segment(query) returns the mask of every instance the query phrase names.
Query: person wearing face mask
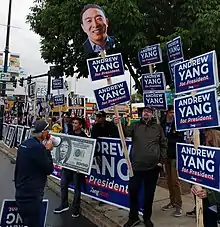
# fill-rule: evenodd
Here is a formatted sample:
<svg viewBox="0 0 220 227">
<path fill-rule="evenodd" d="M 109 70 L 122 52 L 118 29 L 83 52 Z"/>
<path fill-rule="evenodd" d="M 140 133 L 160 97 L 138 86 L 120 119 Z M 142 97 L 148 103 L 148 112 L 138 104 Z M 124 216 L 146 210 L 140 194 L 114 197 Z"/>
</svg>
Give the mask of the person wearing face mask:
<svg viewBox="0 0 220 227">
<path fill-rule="evenodd" d="M 142 184 L 144 184 L 144 208 L 143 215 L 144 223 L 146 227 L 153 227 L 154 225 L 151 220 L 153 200 L 157 182 L 160 170 L 164 163 L 166 158 L 167 145 L 167 141 L 162 128 L 156 121 L 153 117 L 153 110 L 149 105 L 143 109 L 142 113 L 142 117 L 140 121 L 131 124 L 131 125 L 124 128 L 125 136 L 132 138 L 132 143 L 131 160 L 134 176 L 129 179 L 128 191 L 129 191 L 130 208 L 129 219 L 125 224 L 124 227 L 132 227 L 138 225 L 140 221 L 138 214 L 139 210 L 139 206 L 138 199 L 140 191 Z M 114 122 L 118 123 L 120 119 L 116 117 Z"/>
<path fill-rule="evenodd" d="M 62 169 L 61 180 L 61 203 L 59 207 L 55 209 L 54 208 L 54 213 L 57 214 L 63 213 L 65 211 L 69 210 L 68 195 L 68 187 L 71 182 L 73 182 L 74 186 L 74 197 L 72 205 L 72 217 L 75 218 L 79 217 L 80 213 L 81 190 L 81 186 L 85 185 L 85 177 L 83 174 L 75 172 L 75 171 L 64 168 Z M 76 117 L 73 122 L 73 131 L 69 134 L 71 135 L 83 137 L 87 137 L 87 136 L 83 130 L 83 126 L 85 125 L 84 119 Z M 65 143 L 60 151 L 60 155 L 64 158 L 66 158 L 66 154 L 69 147 L 65 146 L 64 147 Z"/>
<path fill-rule="evenodd" d="M 174 107 L 169 105 L 168 110 L 165 118 L 161 123 L 161 125 L 164 131 L 164 133 L 168 141 L 167 157 L 165 165 L 167 176 L 167 181 L 170 197 L 170 202 L 166 205 L 162 207 L 162 210 L 165 211 L 172 209 L 176 209 L 173 215 L 176 217 L 180 217 L 182 214 L 182 205 L 181 190 L 180 181 L 179 181 L 177 172 L 176 167 L 176 144 L 177 142 L 182 143 L 184 143 L 184 133 L 182 132 L 177 132 L 175 128 L 174 115 Z"/>
<path fill-rule="evenodd" d="M 49 133 L 48 129 L 49 125 L 46 121 L 42 120 L 37 120 L 34 124 L 31 133 L 31 137 L 26 140 L 22 142 L 17 151 L 17 155 L 14 175 L 15 189 L 16 189 L 15 196 L 16 202 L 18 206 L 19 212 L 22 218 L 24 226 L 33 227 L 39 227 L 41 224 L 42 202 L 44 193 L 44 189 L 47 179 L 48 175 L 52 174 L 53 170 L 53 162 L 51 154 L 53 147 L 52 141 L 48 141 L 44 145 L 43 141 L 47 140 Z"/>
<path fill-rule="evenodd" d="M 81 13 L 81 20 L 82 18 L 81 26 L 83 30 L 87 35 L 88 37 L 84 44 L 83 43 L 84 51 L 87 53 L 97 53 L 101 51 L 106 50 L 113 48 L 114 48 L 115 42 L 115 41 L 114 37 L 108 35 L 107 33 L 109 21 L 105 14 L 104 10 L 99 6 L 95 4 L 87 4 L 83 9 Z"/>
</svg>

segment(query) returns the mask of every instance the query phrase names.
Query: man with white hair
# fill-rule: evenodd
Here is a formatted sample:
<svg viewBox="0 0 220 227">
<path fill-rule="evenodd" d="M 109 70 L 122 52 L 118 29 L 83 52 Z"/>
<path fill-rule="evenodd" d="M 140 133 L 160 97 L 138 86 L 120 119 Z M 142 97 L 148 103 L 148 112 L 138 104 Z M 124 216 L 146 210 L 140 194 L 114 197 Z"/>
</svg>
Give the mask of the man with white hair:
<svg viewBox="0 0 220 227">
<path fill-rule="evenodd" d="M 52 141 L 49 140 L 45 145 L 42 142 L 48 139 L 48 129 L 49 125 L 46 121 L 42 120 L 37 120 L 34 125 L 31 137 L 26 140 L 22 142 L 18 149 L 14 176 L 15 186 L 16 190 L 15 197 L 18 208 L 23 221 L 24 226 L 33 227 L 39 227 L 41 224 L 42 203 L 47 176 L 53 172 L 53 162 L 51 154 L 53 147 Z"/>
</svg>

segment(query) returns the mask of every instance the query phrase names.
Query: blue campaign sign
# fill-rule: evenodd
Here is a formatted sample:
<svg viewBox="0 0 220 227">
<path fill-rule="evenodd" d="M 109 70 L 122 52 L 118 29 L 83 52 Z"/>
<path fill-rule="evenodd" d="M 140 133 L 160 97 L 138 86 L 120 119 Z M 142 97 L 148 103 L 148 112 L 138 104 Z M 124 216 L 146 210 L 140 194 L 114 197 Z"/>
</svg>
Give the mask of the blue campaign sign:
<svg viewBox="0 0 220 227">
<path fill-rule="evenodd" d="M 101 156 L 102 162 L 102 167 L 99 166 L 95 158 L 93 164 L 91 174 L 86 179 L 86 191 L 83 193 L 89 197 L 122 208 L 129 208 L 128 182 L 129 178 L 129 173 L 126 161 L 124 157 L 123 150 L 120 139 L 110 138 L 99 138 L 97 141 L 97 147 L 98 151 L 103 155 Z M 57 165 L 54 165 L 54 169 L 53 176 L 60 180 L 61 167 Z M 143 188 L 139 195 L 139 207 L 140 211 L 143 211 L 143 203 L 144 199 Z M 130 154 L 131 154 L 132 145 L 130 140 L 126 140 L 127 147 Z M 73 186 L 70 187 L 73 188 Z"/>
<path fill-rule="evenodd" d="M 144 104 L 146 106 L 150 106 L 155 109 L 160 110 L 167 110 L 167 104 L 166 93 L 164 92 L 147 92 L 143 94 Z"/>
<path fill-rule="evenodd" d="M 54 102 L 54 106 L 61 106 L 65 104 L 65 98 L 64 94 L 60 94 L 62 95 L 55 95 L 53 98 Z"/>
<path fill-rule="evenodd" d="M 177 167 L 179 178 L 190 183 L 195 184 L 201 185 L 203 187 L 219 191 L 220 189 L 220 148 L 200 146 L 196 150 L 193 145 L 187 144 L 177 143 Z"/>
<path fill-rule="evenodd" d="M 173 82 L 174 78 L 174 66 L 179 63 L 184 61 L 184 59 L 182 58 L 180 58 L 169 62 L 168 65 L 169 63 L 169 69 L 172 80 Z"/>
<path fill-rule="evenodd" d="M 94 90 L 95 95 L 99 111 L 109 107 L 122 103 L 126 102 L 130 100 L 130 97 L 128 87 L 126 81 L 123 81 L 123 82 L 100 88 L 96 90 Z"/>
<path fill-rule="evenodd" d="M 155 90 L 158 91 L 165 91 L 166 87 L 166 83 L 164 73 L 162 72 L 158 72 L 150 74 L 152 73 L 143 74 L 142 77 L 142 85 L 143 91 Z"/>
<path fill-rule="evenodd" d="M 220 123 L 219 118 L 218 103 L 216 89 L 210 89 L 210 90 L 199 92 L 194 96 L 189 95 L 181 97 L 174 99 L 175 116 L 175 120 L 176 130 L 179 131 L 183 131 L 188 129 L 192 129 L 209 128 L 219 126 Z"/>
<path fill-rule="evenodd" d="M 183 53 L 182 45 L 181 41 L 181 37 L 176 37 L 176 38 L 168 42 L 167 42 L 166 46 L 167 44 L 167 52 L 169 61 L 172 61 L 180 58 L 184 58 Z"/>
<path fill-rule="evenodd" d="M 63 89 L 63 78 L 59 78 L 57 79 L 53 79 L 52 82 L 52 90 Z"/>
<path fill-rule="evenodd" d="M 23 222 L 18 210 L 18 208 L 15 200 L 7 199 L 5 199 L 2 204 L 0 219 L 0 226 L 3 227 L 19 227 L 17 226 L 23 227 Z M 48 200 L 46 199 L 44 199 L 42 203 L 42 212 L 41 219 L 42 217 L 41 225 L 38 227 L 45 227 L 47 215 L 48 205 Z"/>
<path fill-rule="evenodd" d="M 211 51 L 211 52 L 198 56 L 190 60 L 185 61 L 177 64 L 174 67 L 174 82 L 176 94 L 181 94 L 186 93 L 191 91 L 202 90 L 210 88 L 215 87 L 218 85 L 218 73 L 217 64 L 216 53 L 215 51 Z"/>
<path fill-rule="evenodd" d="M 104 58 L 99 57 L 97 58 L 87 59 L 87 63 L 89 74 L 92 80 L 93 81 L 100 80 L 105 78 L 119 76 L 124 75 L 124 68 L 122 56 L 119 52 L 118 54 L 109 55 Z"/>
<path fill-rule="evenodd" d="M 141 66 L 148 66 L 146 65 L 161 63 L 162 61 L 162 52 L 160 46 L 160 44 L 156 44 L 154 45 L 148 46 L 144 48 L 141 49 L 141 50 L 138 54 L 139 61 Z"/>
</svg>

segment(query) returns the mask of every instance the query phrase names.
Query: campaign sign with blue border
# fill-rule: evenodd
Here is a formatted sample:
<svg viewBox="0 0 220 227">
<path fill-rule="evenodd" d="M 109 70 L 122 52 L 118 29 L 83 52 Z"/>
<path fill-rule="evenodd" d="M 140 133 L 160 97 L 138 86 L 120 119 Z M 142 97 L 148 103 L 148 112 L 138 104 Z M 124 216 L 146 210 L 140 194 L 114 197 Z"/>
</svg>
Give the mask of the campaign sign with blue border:
<svg viewBox="0 0 220 227">
<path fill-rule="evenodd" d="M 64 94 L 60 94 L 62 95 L 55 95 L 53 98 L 54 102 L 54 106 L 61 106 L 65 104 L 65 98 Z"/>
<path fill-rule="evenodd" d="M 183 53 L 182 45 L 181 41 L 181 37 L 176 37 L 175 39 L 171 40 L 166 44 L 167 46 L 167 52 L 169 61 L 172 61 L 180 58 L 184 58 Z"/>
<path fill-rule="evenodd" d="M 167 104 L 166 93 L 164 92 L 147 92 L 143 94 L 144 104 L 146 106 L 150 106 L 155 109 L 160 110 L 167 110 Z"/>
<path fill-rule="evenodd" d="M 144 93 L 145 91 L 154 90 L 161 91 L 165 91 L 166 87 L 166 83 L 164 73 L 162 72 L 159 72 L 150 74 L 152 73 L 143 74 L 142 77 L 142 86 Z"/>
<path fill-rule="evenodd" d="M 161 49 L 160 44 L 156 44 L 154 45 L 148 46 L 144 48 L 143 47 L 139 53 L 138 51 L 138 56 L 139 62 L 141 66 L 148 66 L 146 65 L 161 63 L 162 61 L 162 53 Z"/>
<path fill-rule="evenodd" d="M 115 105 L 126 102 L 130 100 L 130 96 L 128 88 L 126 81 L 122 81 L 124 82 L 117 83 L 109 86 L 104 87 L 94 90 L 95 95 L 99 111 L 100 110 L 104 110 L 102 109 L 108 108 Z"/>
<path fill-rule="evenodd" d="M 0 226 L 3 227 L 23 227 L 23 222 L 18 210 L 18 208 L 15 200 L 9 199 L 5 199 L 2 204 L 0 219 Z M 38 227 L 45 227 L 47 215 L 48 205 L 48 200 L 46 199 L 44 199 L 42 203 L 42 212 L 41 219 L 42 217 L 41 225 Z"/>
<path fill-rule="evenodd" d="M 99 57 L 97 58 L 87 59 L 87 65 L 88 67 L 89 75 L 93 81 L 104 79 L 110 77 L 112 77 L 124 75 L 124 68 L 122 56 L 119 52 L 118 54 L 109 55 L 104 58 Z"/>
<path fill-rule="evenodd" d="M 210 90 L 199 92 L 194 96 L 189 95 L 177 98 L 174 99 L 175 116 L 175 120 L 176 130 L 178 131 L 182 131 L 190 129 L 192 129 L 209 128 L 219 126 L 220 123 L 219 118 L 218 102 L 216 89 L 210 89 Z"/>
<path fill-rule="evenodd" d="M 179 58 L 181 59 L 178 59 L 171 61 L 168 63 L 169 67 L 170 74 L 173 82 L 174 78 L 174 66 L 179 63 L 184 61 L 184 58 Z"/>
<path fill-rule="evenodd" d="M 217 62 L 216 53 L 215 51 L 211 51 L 211 52 L 198 56 L 190 60 L 185 61 L 177 64 L 174 67 L 174 82 L 176 94 L 181 94 L 186 93 L 192 91 L 202 90 L 210 88 L 215 87 L 218 85 L 218 75 Z"/>
<path fill-rule="evenodd" d="M 220 152 L 220 148 L 203 146 L 199 146 L 196 150 L 193 145 L 189 144 L 177 143 L 177 147 L 176 151 L 177 155 L 177 165 L 178 175 L 180 179 L 193 184 L 197 184 L 210 189 L 219 191 L 220 189 Z"/>
<path fill-rule="evenodd" d="M 63 89 L 63 78 L 59 78 L 57 79 L 53 79 L 52 82 L 52 90 Z"/>
</svg>

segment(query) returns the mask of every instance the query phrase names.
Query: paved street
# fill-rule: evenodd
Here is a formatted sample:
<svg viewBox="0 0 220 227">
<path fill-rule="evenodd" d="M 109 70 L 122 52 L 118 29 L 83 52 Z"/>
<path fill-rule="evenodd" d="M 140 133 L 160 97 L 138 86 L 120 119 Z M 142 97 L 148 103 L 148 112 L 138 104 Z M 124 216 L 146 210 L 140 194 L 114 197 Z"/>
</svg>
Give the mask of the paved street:
<svg viewBox="0 0 220 227">
<path fill-rule="evenodd" d="M 72 227 L 76 226 L 76 227 L 80 226 L 87 227 L 95 227 L 95 225 L 93 224 L 87 219 L 81 216 L 80 218 L 74 219 L 72 218 L 70 213 L 65 213 L 61 215 L 54 215 L 53 213 L 53 209 L 59 205 L 60 199 L 55 193 L 50 190 L 51 189 L 46 188 L 45 191 L 45 196 L 49 201 L 48 213 L 47 218 L 47 227 Z M 0 191 L 0 202 L 1 206 L 4 199 L 13 199 L 14 197 L 14 191 L 13 178 L 14 164 L 13 166 L 7 156 L 0 152 L 0 164 L 1 168 L 0 175 L 0 180 L 1 184 Z"/>
</svg>

